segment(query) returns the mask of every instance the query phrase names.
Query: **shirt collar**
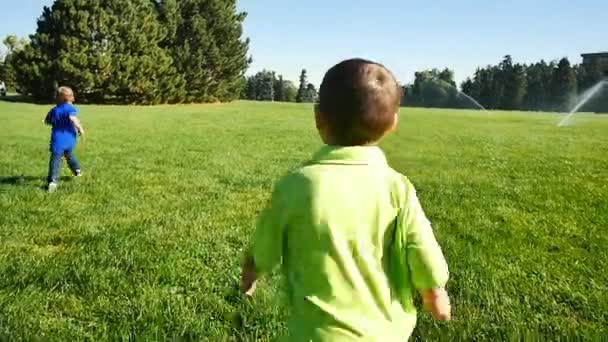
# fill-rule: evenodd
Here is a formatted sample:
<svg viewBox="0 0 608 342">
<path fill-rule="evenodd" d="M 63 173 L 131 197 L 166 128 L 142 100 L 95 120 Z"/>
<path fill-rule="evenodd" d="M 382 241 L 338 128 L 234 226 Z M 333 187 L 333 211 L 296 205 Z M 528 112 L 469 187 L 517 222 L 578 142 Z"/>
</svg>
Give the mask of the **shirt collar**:
<svg viewBox="0 0 608 342">
<path fill-rule="evenodd" d="M 387 165 L 386 157 L 380 148 L 376 146 L 334 146 L 326 145 L 313 155 L 311 163 L 316 164 L 332 164 L 355 165 Z"/>
</svg>

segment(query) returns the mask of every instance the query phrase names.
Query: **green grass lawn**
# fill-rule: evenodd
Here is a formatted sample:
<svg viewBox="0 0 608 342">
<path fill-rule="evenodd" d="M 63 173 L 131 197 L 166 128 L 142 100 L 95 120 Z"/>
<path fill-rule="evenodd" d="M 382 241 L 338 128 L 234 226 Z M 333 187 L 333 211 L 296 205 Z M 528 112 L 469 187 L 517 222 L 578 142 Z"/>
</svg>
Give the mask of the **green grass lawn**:
<svg viewBox="0 0 608 342">
<path fill-rule="evenodd" d="M 310 105 L 254 103 L 144 107 L 81 106 L 81 117 L 89 137 L 76 148 L 85 173 L 83 179 L 62 181 L 57 192 L 49 195 L 42 190 L 47 169 L 49 129 L 41 123 L 48 106 L 0 102 L 0 341 L 67 340 L 144 340 L 266 341 L 282 333 L 286 314 L 276 277 L 263 281 L 254 302 L 243 302 L 236 291 L 240 259 L 254 227 L 255 218 L 267 200 L 273 181 L 308 158 L 321 144 L 315 132 Z M 423 312 L 412 340 L 497 340 L 544 337 L 552 341 L 561 336 L 594 339 L 608 337 L 608 116 L 580 114 L 573 126 L 557 128 L 558 115 L 440 110 L 404 109 L 398 131 L 381 143 L 392 166 L 412 179 L 451 267 L 450 291 L 454 306 L 454 321 L 436 324 Z"/>
</svg>

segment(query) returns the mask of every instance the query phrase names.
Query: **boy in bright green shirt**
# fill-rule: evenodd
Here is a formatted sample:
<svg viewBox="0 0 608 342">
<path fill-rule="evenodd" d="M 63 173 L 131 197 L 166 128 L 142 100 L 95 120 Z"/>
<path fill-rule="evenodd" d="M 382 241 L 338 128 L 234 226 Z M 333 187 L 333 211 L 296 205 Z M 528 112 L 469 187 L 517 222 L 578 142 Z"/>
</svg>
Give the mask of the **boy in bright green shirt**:
<svg viewBox="0 0 608 342">
<path fill-rule="evenodd" d="M 241 291 L 252 296 L 258 276 L 269 273 L 280 263 L 286 278 L 291 315 L 288 325 L 289 341 L 406 341 L 414 330 L 416 315 L 413 299 L 416 290 L 421 292 L 424 305 L 436 319 L 446 320 L 450 319 L 450 303 L 444 287 L 448 279 L 447 265 L 410 181 L 389 167 L 383 153 L 375 144 L 396 126 L 401 92 L 395 77 L 382 65 L 361 59 L 351 59 L 338 64 L 328 71 L 321 86 L 319 102 L 315 109 L 316 124 L 322 139 L 326 144 L 305 166 L 281 179 L 275 186 L 271 202 L 261 215 L 249 250 L 244 262 L 241 278 Z"/>
</svg>

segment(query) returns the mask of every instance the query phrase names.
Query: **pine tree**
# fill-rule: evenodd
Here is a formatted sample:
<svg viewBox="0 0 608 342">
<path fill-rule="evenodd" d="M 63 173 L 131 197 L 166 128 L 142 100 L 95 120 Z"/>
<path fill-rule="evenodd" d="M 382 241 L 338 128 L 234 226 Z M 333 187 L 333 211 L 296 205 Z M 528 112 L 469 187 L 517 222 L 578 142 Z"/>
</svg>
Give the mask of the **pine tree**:
<svg viewBox="0 0 608 342">
<path fill-rule="evenodd" d="M 281 102 L 285 101 L 285 97 L 284 92 L 285 91 L 284 87 L 284 83 L 283 76 L 279 74 L 279 78 L 275 78 L 274 87 L 274 100 L 277 101 Z"/>
<path fill-rule="evenodd" d="M 23 50 L 29 43 L 26 39 L 18 37 L 14 35 L 9 35 L 4 38 L 2 42 L 6 49 L 6 53 L 4 56 L 0 56 L 0 80 L 4 82 L 9 89 L 15 89 L 17 80 L 16 79 L 16 74 L 11 61 L 15 58 L 15 54 L 19 51 Z"/>
<path fill-rule="evenodd" d="M 412 86 L 411 96 L 412 98 L 410 103 L 414 106 L 423 106 L 424 104 L 423 93 L 422 88 L 427 79 L 427 73 L 423 72 L 415 72 L 414 76 L 415 76 L 414 82 Z"/>
<path fill-rule="evenodd" d="M 317 98 L 317 92 L 316 88 L 312 83 L 308 83 L 306 87 L 305 94 L 305 98 L 304 96 L 303 102 L 316 102 Z"/>
<path fill-rule="evenodd" d="M 554 62 L 546 63 L 543 59 L 539 63 L 535 64 L 533 69 L 528 69 L 527 73 L 533 73 L 532 77 L 528 74 L 528 82 L 533 82 L 533 87 L 528 87 L 525 103 L 535 103 L 533 110 L 545 111 L 554 109 L 551 103 L 551 87 L 553 76 L 553 72 L 556 66 Z"/>
<path fill-rule="evenodd" d="M 579 72 L 577 73 L 577 77 L 580 90 L 584 90 L 593 87 L 597 83 L 601 81 L 604 77 L 601 64 L 599 59 L 593 59 L 590 63 L 581 65 L 578 68 Z"/>
<path fill-rule="evenodd" d="M 427 70 L 415 73 L 415 79 L 410 91 L 406 92 L 404 100 L 409 106 L 436 107 L 445 107 L 458 106 L 457 99 L 458 90 L 453 79 L 453 72 L 447 68 L 441 71 L 437 69 Z"/>
<path fill-rule="evenodd" d="M 19 79 L 20 86 L 37 100 L 44 101 L 52 100 L 54 89 L 59 85 L 67 85 L 73 87 L 80 100 L 102 101 L 110 99 L 131 103 L 158 103 L 176 100 L 175 95 L 182 86 L 181 78 L 173 67 L 172 59 L 159 45 L 165 34 L 164 30 L 156 19 L 156 11 L 149 0 L 56 0 L 51 8 L 45 7 L 39 20 L 36 33 L 31 36 L 31 44 L 17 54 L 14 63 Z"/>
<path fill-rule="evenodd" d="M 254 76 L 249 76 L 251 77 L 247 77 L 246 86 L 245 85 L 244 95 L 247 100 L 256 100 L 257 93 L 256 86 L 256 80 Z"/>
<path fill-rule="evenodd" d="M 262 70 L 254 75 L 247 78 L 245 88 L 243 93 L 244 98 L 251 100 L 266 101 L 276 101 L 276 95 L 275 91 L 278 80 L 275 78 L 276 73 L 272 71 Z"/>
<path fill-rule="evenodd" d="M 504 87 L 505 83 L 504 76 L 501 70 L 500 66 L 493 66 L 489 68 L 489 72 L 491 75 L 491 83 L 489 84 L 490 94 L 490 101 L 488 107 L 492 109 L 496 109 L 500 108 L 504 94 Z"/>
<path fill-rule="evenodd" d="M 562 58 L 554 70 L 551 85 L 551 94 L 553 109 L 560 111 L 568 111 L 572 101 L 576 95 L 577 91 L 577 83 L 576 76 L 567 58 Z"/>
<path fill-rule="evenodd" d="M 500 64 L 501 79 L 503 83 L 503 94 L 499 109 L 514 110 L 520 109 L 525 95 L 526 87 L 526 81 L 525 68 L 519 64 L 513 64 L 511 56 L 507 55 Z"/>
<path fill-rule="evenodd" d="M 164 28 L 166 33 L 165 37 L 161 43 L 160 42 L 161 47 L 166 48 L 173 46 L 173 40 L 175 39 L 177 31 L 179 18 L 178 5 L 178 0 L 151 0 L 152 4 L 153 4 L 157 14 L 159 20 Z"/>
<path fill-rule="evenodd" d="M 165 0 L 158 3 L 160 21 L 167 24 L 170 35 L 162 44 L 172 56 L 178 71 L 185 78 L 187 95 L 187 100 L 194 102 L 221 101 L 229 101 L 237 98 L 243 85 L 242 78 L 251 61 L 247 56 L 249 40 L 242 40 L 242 24 L 247 14 L 236 10 L 236 0 Z"/>
<path fill-rule="evenodd" d="M 7 69 L 6 71 L 7 63 L 4 62 L 4 58 L 0 58 L 0 81 L 4 80 L 6 79 Z"/>
<path fill-rule="evenodd" d="M 461 92 L 474 99 L 479 99 L 479 93 L 477 88 L 477 84 L 471 78 L 467 78 L 464 82 L 461 83 Z M 477 109 L 478 107 L 469 99 L 464 96 L 460 96 L 457 104 L 459 108 L 473 108 Z"/>
<path fill-rule="evenodd" d="M 591 88 L 604 79 L 604 76 L 601 64 L 599 59 L 595 59 L 590 62 L 591 63 L 579 65 L 576 69 L 578 89 L 581 93 Z M 603 112 L 608 112 L 608 86 L 604 86 L 600 91 L 600 92 L 590 99 L 588 103 L 580 110 L 584 111 Z"/>
<path fill-rule="evenodd" d="M 474 84 L 472 80 L 469 78 L 466 79 L 466 80 L 461 83 L 461 91 L 466 94 L 470 96 L 473 92 L 474 88 Z"/>
<path fill-rule="evenodd" d="M 269 71 L 264 70 L 259 73 L 260 86 L 259 93 L 259 100 L 266 101 L 274 101 L 274 74 Z"/>
<path fill-rule="evenodd" d="M 472 79 L 468 78 L 461 86 L 462 92 L 480 102 L 481 92 L 480 82 L 479 75 L 482 70 L 478 67 Z"/>
<path fill-rule="evenodd" d="M 296 102 L 301 103 L 301 102 L 305 102 L 306 98 L 306 91 L 308 83 L 307 78 L 307 73 L 305 68 L 301 72 L 299 80 L 299 86 L 296 98 Z"/>
<path fill-rule="evenodd" d="M 296 100 L 298 90 L 292 82 L 288 80 L 283 81 L 284 97 L 284 101 L 289 102 L 295 102 Z"/>
<path fill-rule="evenodd" d="M 459 107 L 458 89 L 454 80 L 454 72 L 447 67 L 440 72 L 438 74 L 439 85 L 443 90 L 445 94 L 445 98 L 441 99 L 436 105 L 439 107 Z"/>
<path fill-rule="evenodd" d="M 438 79 L 448 84 L 453 87 L 456 87 L 456 84 L 454 80 L 454 72 L 448 68 L 444 68 L 438 75 Z"/>
<path fill-rule="evenodd" d="M 545 60 L 527 67 L 526 74 L 527 79 L 526 84 L 527 84 L 526 95 L 524 101 L 523 108 L 529 110 L 540 111 L 544 109 L 547 104 L 549 85 L 546 79 L 550 79 L 552 74 L 552 67 L 545 63 Z"/>
</svg>

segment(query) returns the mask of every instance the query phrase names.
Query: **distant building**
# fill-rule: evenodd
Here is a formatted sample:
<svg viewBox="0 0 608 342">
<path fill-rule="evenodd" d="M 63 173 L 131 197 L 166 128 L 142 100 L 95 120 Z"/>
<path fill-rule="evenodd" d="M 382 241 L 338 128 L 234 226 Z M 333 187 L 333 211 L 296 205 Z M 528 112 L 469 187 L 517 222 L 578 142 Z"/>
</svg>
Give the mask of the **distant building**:
<svg viewBox="0 0 608 342">
<path fill-rule="evenodd" d="M 598 53 L 594 53 L 582 54 L 583 61 L 583 65 L 590 64 L 598 59 L 602 69 L 602 70 L 605 76 L 608 77 L 608 52 L 602 52 Z"/>
</svg>

